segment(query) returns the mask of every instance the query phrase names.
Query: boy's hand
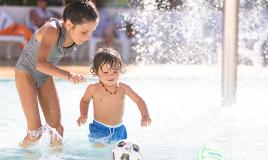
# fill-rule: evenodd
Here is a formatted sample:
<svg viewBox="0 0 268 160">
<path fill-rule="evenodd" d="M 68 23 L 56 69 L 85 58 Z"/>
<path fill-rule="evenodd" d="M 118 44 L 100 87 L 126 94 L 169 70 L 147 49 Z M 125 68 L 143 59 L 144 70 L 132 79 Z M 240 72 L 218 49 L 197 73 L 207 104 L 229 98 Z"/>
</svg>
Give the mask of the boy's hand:
<svg viewBox="0 0 268 160">
<path fill-rule="evenodd" d="M 142 116 L 141 125 L 142 127 L 146 127 L 150 125 L 151 123 L 151 118 L 148 116 L 144 116 L 143 118 Z"/>
<path fill-rule="evenodd" d="M 87 118 L 87 115 L 82 115 L 78 118 L 77 122 L 78 126 L 81 126 L 81 124 L 85 124 L 87 120 L 88 116 Z"/>
<path fill-rule="evenodd" d="M 76 84 L 81 83 L 86 81 L 86 76 L 79 74 L 70 73 L 68 76 L 68 81 L 73 83 Z"/>
</svg>

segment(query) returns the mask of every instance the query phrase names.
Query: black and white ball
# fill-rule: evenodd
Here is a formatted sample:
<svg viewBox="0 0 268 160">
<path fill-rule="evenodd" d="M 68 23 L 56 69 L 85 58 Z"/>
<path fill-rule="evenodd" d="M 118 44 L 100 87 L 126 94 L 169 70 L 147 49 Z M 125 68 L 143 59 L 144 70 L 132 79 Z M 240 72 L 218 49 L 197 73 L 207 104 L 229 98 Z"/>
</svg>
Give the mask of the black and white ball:
<svg viewBox="0 0 268 160">
<path fill-rule="evenodd" d="M 135 143 L 128 140 L 119 140 L 114 146 L 112 150 L 113 158 L 113 160 L 141 160 L 141 153 L 139 145 Z"/>
</svg>

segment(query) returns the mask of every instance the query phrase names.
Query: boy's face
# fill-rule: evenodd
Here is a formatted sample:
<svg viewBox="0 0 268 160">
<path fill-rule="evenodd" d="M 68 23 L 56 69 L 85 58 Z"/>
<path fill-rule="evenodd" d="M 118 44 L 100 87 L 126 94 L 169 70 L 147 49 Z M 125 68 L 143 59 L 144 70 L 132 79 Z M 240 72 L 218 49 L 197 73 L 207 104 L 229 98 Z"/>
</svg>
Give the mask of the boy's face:
<svg viewBox="0 0 268 160">
<path fill-rule="evenodd" d="M 118 72 L 120 71 L 112 69 L 110 64 L 105 64 L 99 69 L 98 74 L 99 78 L 101 82 L 105 85 L 111 86 L 116 84 L 118 82 L 120 73 Z"/>
<path fill-rule="evenodd" d="M 70 36 L 73 41 L 78 45 L 81 45 L 86 42 L 91 38 L 93 31 L 95 31 L 98 22 L 97 21 L 95 22 L 87 22 L 80 25 L 75 25 L 71 24 L 70 31 Z"/>
</svg>

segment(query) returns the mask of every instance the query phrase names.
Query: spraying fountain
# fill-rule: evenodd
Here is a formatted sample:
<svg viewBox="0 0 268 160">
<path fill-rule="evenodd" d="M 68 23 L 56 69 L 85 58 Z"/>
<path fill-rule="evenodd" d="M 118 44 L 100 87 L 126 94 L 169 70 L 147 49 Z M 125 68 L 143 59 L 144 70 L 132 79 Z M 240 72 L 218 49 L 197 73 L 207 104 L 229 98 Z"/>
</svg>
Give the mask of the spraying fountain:
<svg viewBox="0 0 268 160">
<path fill-rule="evenodd" d="M 136 0 L 129 3 L 134 9 L 122 14 L 124 20 L 132 23 L 137 31 L 136 38 L 136 44 L 132 47 L 137 53 L 137 63 L 150 64 L 220 64 L 222 72 L 222 105 L 231 105 L 235 103 L 237 80 L 237 64 L 250 65 L 265 65 L 265 57 L 267 53 L 267 46 L 266 42 L 268 31 L 265 27 L 265 19 L 268 14 L 265 14 L 266 1 L 259 1 L 253 2 L 246 0 L 241 0 L 241 7 L 239 7 L 239 0 L 219 0 L 215 1 L 193 0 L 185 0 L 175 6 L 171 7 L 171 1 L 165 0 L 160 1 L 150 0 Z"/>
</svg>

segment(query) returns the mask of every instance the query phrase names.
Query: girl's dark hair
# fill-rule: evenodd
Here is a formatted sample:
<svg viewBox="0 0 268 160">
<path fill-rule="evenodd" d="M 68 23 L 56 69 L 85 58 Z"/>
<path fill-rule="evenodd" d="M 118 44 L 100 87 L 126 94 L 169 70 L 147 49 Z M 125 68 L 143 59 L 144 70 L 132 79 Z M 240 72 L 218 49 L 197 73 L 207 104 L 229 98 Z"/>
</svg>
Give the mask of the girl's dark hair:
<svg viewBox="0 0 268 160">
<path fill-rule="evenodd" d="M 109 69 L 116 70 L 117 70 L 121 73 L 125 73 L 125 69 L 121 58 L 119 53 L 115 50 L 112 48 L 99 48 L 93 60 L 93 65 L 90 70 L 90 71 L 94 76 L 98 75 L 99 70 L 101 69 L 103 65 L 108 64 L 111 66 Z"/>
<path fill-rule="evenodd" d="M 79 25 L 89 21 L 91 22 L 97 20 L 99 16 L 98 17 L 98 12 L 95 5 L 89 0 L 64 0 L 64 3 L 65 7 L 63 13 L 63 19 L 65 22 L 68 18 L 73 24 L 78 25 Z"/>
</svg>

